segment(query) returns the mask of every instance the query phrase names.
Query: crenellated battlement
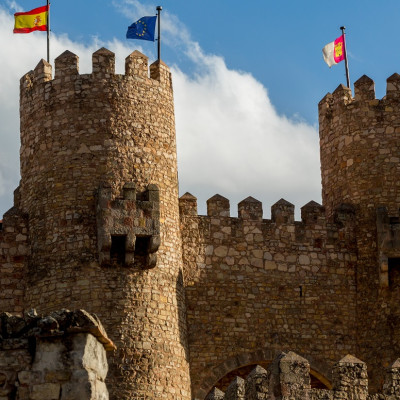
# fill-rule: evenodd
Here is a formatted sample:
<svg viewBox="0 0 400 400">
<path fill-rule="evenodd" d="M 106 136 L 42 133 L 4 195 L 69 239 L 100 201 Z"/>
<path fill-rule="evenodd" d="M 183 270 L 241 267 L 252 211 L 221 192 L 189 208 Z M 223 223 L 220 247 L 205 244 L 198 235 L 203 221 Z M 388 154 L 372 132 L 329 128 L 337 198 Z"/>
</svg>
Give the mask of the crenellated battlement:
<svg viewBox="0 0 400 400">
<path fill-rule="evenodd" d="M 197 215 L 197 198 L 187 192 L 180 199 L 180 213 L 184 239 L 190 242 L 194 240 L 207 243 L 215 256 L 222 257 L 221 263 L 229 252 L 229 246 L 238 246 L 247 252 L 251 248 L 257 249 L 245 260 L 251 264 L 261 266 L 270 270 L 293 271 L 311 264 L 320 265 L 320 261 L 311 259 L 306 253 L 311 251 L 321 255 L 332 250 L 339 251 L 345 251 L 355 247 L 355 229 L 356 215 L 354 207 L 348 204 L 341 204 L 336 208 L 333 220 L 327 220 L 324 207 L 312 200 L 301 208 L 301 221 L 295 221 L 295 206 L 282 198 L 271 207 L 271 219 L 263 219 L 262 208 L 262 203 L 251 196 L 238 203 L 238 217 L 230 217 L 230 209 L 229 200 L 218 194 L 207 200 L 207 216 Z M 268 254 L 278 251 L 276 247 L 288 254 L 284 257 L 278 257 L 275 261 L 274 256 Z M 224 251 L 217 251 L 222 247 Z M 202 239 L 198 239 L 199 234 Z M 304 256 L 299 255 L 304 252 Z"/>
<path fill-rule="evenodd" d="M 230 203 L 228 199 L 218 194 L 213 196 L 207 200 L 207 215 L 198 215 L 197 210 L 197 198 L 188 192 L 180 197 L 179 202 L 180 212 L 181 218 L 190 217 L 198 217 L 204 219 L 210 218 L 214 219 L 218 218 L 227 223 L 238 223 L 242 222 L 255 223 L 260 223 L 264 226 L 270 226 L 271 224 L 277 227 L 285 225 L 295 226 L 297 230 L 304 226 L 310 227 L 316 225 L 320 229 L 323 227 L 333 229 L 341 229 L 345 224 L 354 222 L 354 215 L 355 211 L 354 207 L 348 204 L 342 204 L 337 207 L 335 211 L 334 220 L 329 222 L 327 221 L 324 207 L 315 201 L 311 201 L 301 208 L 301 221 L 295 221 L 295 205 L 282 198 L 271 206 L 271 219 L 267 219 L 263 218 L 263 207 L 261 202 L 250 196 L 238 203 L 238 218 L 230 217 Z"/>
<path fill-rule="evenodd" d="M 376 99 L 375 92 L 375 82 L 368 76 L 364 75 L 354 83 L 354 98 L 350 89 L 342 84 L 337 87 L 333 93 L 329 93 L 319 102 L 319 109 L 320 115 L 330 114 L 334 110 L 346 106 L 354 106 L 351 108 L 351 112 L 360 111 L 367 106 L 373 108 L 383 104 L 388 105 L 391 101 L 398 102 L 400 98 L 400 74 L 395 73 L 387 79 L 386 94 L 382 99 Z M 358 106 L 363 108 L 357 109 Z"/>
<path fill-rule="evenodd" d="M 370 123 L 382 126 L 385 119 L 390 119 L 393 123 L 393 116 L 396 112 L 392 106 L 397 107 L 400 99 L 400 75 L 396 73 L 387 79 L 386 94 L 382 99 L 377 99 L 375 95 L 375 82 L 365 74 L 354 83 L 354 97 L 351 90 L 341 83 L 332 93 L 328 93 L 319 103 L 319 121 L 321 126 L 320 131 L 322 139 L 327 133 L 325 129 L 328 123 L 337 123 L 344 118 L 354 121 L 363 122 L 361 126 L 368 127 Z"/>
<path fill-rule="evenodd" d="M 238 203 L 238 217 L 230 217 L 229 200 L 220 195 L 216 195 L 207 200 L 207 216 L 197 215 L 197 199 L 189 193 L 185 193 L 180 199 L 181 226 L 184 245 L 184 251 L 191 260 L 187 264 L 191 266 L 187 271 L 189 277 L 198 269 L 200 256 L 205 251 L 205 257 L 213 266 L 216 262 L 231 265 L 249 265 L 270 271 L 293 272 L 303 269 L 318 272 L 323 263 L 327 262 L 344 272 L 343 262 L 327 261 L 332 251 L 340 252 L 355 251 L 355 210 L 351 205 L 343 204 L 336 208 L 333 221 L 326 219 L 324 207 L 312 200 L 301 208 L 302 221 L 295 221 L 294 216 L 295 206 L 282 198 L 271 207 L 271 219 L 262 219 L 262 203 L 251 196 Z M 341 259 L 346 262 L 355 259 L 354 255 L 348 256 Z M 310 252 L 315 253 L 310 258 Z"/>
<path fill-rule="evenodd" d="M 161 61 L 155 61 L 149 68 L 148 57 L 136 50 L 125 58 L 125 75 L 115 74 L 115 54 L 106 48 L 101 48 L 92 54 L 92 74 L 79 74 L 79 57 L 70 51 L 67 50 L 55 59 L 54 76 L 52 80 L 52 66 L 43 59 L 39 62 L 33 71 L 30 71 L 21 78 L 21 89 L 28 90 L 32 90 L 35 86 L 46 83 L 59 84 L 75 83 L 75 82 L 83 79 L 91 81 L 101 80 L 102 81 L 109 79 L 124 81 L 132 79 L 140 80 L 142 83 L 151 84 L 159 84 L 165 87 L 172 88 L 171 74 L 166 64 Z"/>
</svg>

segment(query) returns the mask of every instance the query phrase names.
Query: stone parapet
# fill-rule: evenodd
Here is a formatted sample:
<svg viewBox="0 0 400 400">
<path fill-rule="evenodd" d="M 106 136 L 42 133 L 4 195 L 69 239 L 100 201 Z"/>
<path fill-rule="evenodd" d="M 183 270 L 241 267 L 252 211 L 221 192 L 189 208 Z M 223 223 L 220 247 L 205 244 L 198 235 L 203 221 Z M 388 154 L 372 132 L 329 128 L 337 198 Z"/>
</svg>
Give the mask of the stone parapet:
<svg viewBox="0 0 400 400">
<path fill-rule="evenodd" d="M 241 235 L 240 230 L 243 230 L 243 236 L 248 229 L 247 225 L 257 225 L 259 230 L 257 238 L 258 243 L 267 240 L 279 240 L 281 235 L 290 237 L 297 242 L 304 240 L 308 246 L 311 236 L 321 236 L 315 240 L 315 247 L 321 248 L 327 244 L 332 245 L 336 242 L 341 241 L 351 242 L 355 240 L 355 208 L 349 204 L 340 204 L 334 211 L 334 219 L 328 221 L 325 216 L 325 207 L 312 200 L 301 208 L 301 221 L 294 221 L 295 208 L 293 204 L 283 199 L 271 206 L 271 219 L 264 219 L 262 203 L 251 196 L 238 203 L 238 217 L 230 217 L 230 211 L 229 200 L 220 195 L 215 195 L 207 200 L 207 216 L 197 215 L 197 199 L 188 192 L 179 199 L 180 209 L 180 216 L 182 221 L 201 222 L 203 226 L 208 225 L 220 230 L 226 241 L 230 236 Z"/>
</svg>

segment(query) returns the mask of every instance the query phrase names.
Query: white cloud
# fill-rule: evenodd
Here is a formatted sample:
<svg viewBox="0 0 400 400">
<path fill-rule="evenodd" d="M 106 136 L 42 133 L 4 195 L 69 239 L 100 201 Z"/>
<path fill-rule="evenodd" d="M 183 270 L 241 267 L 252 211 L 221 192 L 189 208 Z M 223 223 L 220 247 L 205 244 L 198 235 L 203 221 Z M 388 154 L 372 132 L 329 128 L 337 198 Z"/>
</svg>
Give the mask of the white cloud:
<svg viewBox="0 0 400 400">
<path fill-rule="evenodd" d="M 174 82 L 180 186 L 181 194 L 187 191 L 198 197 L 200 212 L 205 212 L 205 200 L 218 192 L 231 200 L 232 216 L 236 211 L 236 203 L 250 195 L 263 201 L 265 217 L 269 215 L 269 207 L 282 196 L 300 207 L 312 199 L 320 202 L 320 186 L 318 136 L 315 128 L 295 119 L 279 115 L 271 103 L 266 88 L 248 73 L 229 69 L 221 57 L 204 54 L 199 44 L 191 40 L 189 32 L 175 16 L 165 13 L 163 17 L 164 44 L 172 46 L 190 61 L 192 66 L 189 72 L 176 65 L 172 66 Z M 11 205 L 12 191 L 18 184 L 18 155 L 19 137 L 18 108 L 19 78 L 36 64 L 45 55 L 46 47 L 44 35 L 13 35 L 10 28 L 12 21 L 11 14 L 0 7 L 0 37 L 4 38 L 3 61 L 0 65 L 0 116 L 2 123 L 0 127 L 0 170 L 4 179 L 0 179 L 0 217 Z M 94 37 L 89 47 L 72 41 L 66 36 L 53 36 L 51 44 L 52 56 L 57 56 L 67 49 L 80 56 L 80 72 L 91 72 L 91 53 L 103 45 L 116 53 L 117 63 L 117 72 L 123 72 L 124 59 L 133 50 L 117 40 L 105 43 Z M 118 3 L 118 8 L 131 19 L 138 15 L 154 13 L 154 7 L 143 6 L 139 1 L 131 0 Z"/>
<path fill-rule="evenodd" d="M 279 115 L 271 103 L 266 88 L 249 74 L 229 69 L 221 57 L 204 53 L 198 43 L 192 40 L 189 32 L 176 16 L 162 11 L 163 43 L 177 49 L 192 62 L 192 71 L 183 71 L 177 66 L 172 66 L 174 86 L 180 186 L 181 195 L 187 190 L 198 198 L 199 212 L 205 213 L 207 199 L 218 192 L 231 200 L 231 216 L 236 214 L 236 203 L 250 195 L 264 202 L 264 216 L 269 216 L 270 206 L 282 197 L 296 204 L 297 209 L 312 199 L 320 202 L 320 179 L 318 134 L 316 128 L 296 119 Z M 139 16 L 154 13 L 155 5 L 143 5 L 137 0 L 118 1 L 118 8 L 133 20 Z"/>
<path fill-rule="evenodd" d="M 201 67 L 203 73 L 190 77 L 174 67 L 174 76 L 179 163 L 180 187 L 182 191 L 188 190 L 198 197 L 203 213 L 205 200 L 218 192 L 231 200 L 232 216 L 236 211 L 236 203 L 250 195 L 264 202 L 264 214 L 269 215 L 269 207 L 282 197 L 299 205 L 303 205 L 313 198 L 319 201 L 319 167 L 318 136 L 315 128 L 301 122 L 296 122 L 278 114 L 269 100 L 267 90 L 249 74 L 228 69 L 221 58 L 204 56 Z"/>
</svg>

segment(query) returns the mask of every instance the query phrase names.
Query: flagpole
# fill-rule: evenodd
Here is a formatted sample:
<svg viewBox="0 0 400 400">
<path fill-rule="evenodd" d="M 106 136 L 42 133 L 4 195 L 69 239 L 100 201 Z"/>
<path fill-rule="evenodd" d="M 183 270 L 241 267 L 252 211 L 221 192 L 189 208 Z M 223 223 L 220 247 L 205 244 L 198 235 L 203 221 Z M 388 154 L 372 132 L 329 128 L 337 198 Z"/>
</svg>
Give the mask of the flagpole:
<svg viewBox="0 0 400 400">
<path fill-rule="evenodd" d="M 50 4 L 49 0 L 47 0 L 47 6 L 48 10 L 47 19 L 47 62 L 50 63 Z"/>
<path fill-rule="evenodd" d="M 342 31 L 344 45 L 345 59 L 345 66 L 347 83 L 347 87 L 350 88 L 349 68 L 348 65 L 347 48 L 345 36 L 345 26 L 340 27 L 340 28 Z"/>
<path fill-rule="evenodd" d="M 161 14 L 162 6 L 157 6 L 156 9 L 158 12 L 158 60 L 161 60 L 161 31 L 160 26 Z"/>
</svg>

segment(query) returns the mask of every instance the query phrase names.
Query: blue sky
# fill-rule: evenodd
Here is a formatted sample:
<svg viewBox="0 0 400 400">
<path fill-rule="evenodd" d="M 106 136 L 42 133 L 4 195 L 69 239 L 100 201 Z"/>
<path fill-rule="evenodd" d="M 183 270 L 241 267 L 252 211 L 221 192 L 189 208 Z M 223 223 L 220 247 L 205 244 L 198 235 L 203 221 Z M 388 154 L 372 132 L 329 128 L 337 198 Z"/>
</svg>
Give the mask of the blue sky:
<svg viewBox="0 0 400 400">
<path fill-rule="evenodd" d="M 346 83 L 343 63 L 329 70 L 322 61 L 321 48 L 341 34 L 339 26 L 346 25 L 352 82 L 365 73 L 376 79 L 379 92 L 384 95 L 386 77 L 397 71 L 400 60 L 398 41 L 400 37 L 400 2 L 395 0 L 374 1 L 370 0 L 356 0 L 331 2 L 318 0 L 283 0 L 279 1 L 261 0 L 240 1 L 236 0 L 170 0 L 161 2 L 165 12 L 175 15 L 186 26 L 193 40 L 199 43 L 205 52 L 222 56 L 230 68 L 249 72 L 267 87 L 272 101 L 279 111 L 289 116 L 298 113 L 310 123 L 317 123 L 317 109 L 315 105 L 326 92 L 332 90 L 341 82 Z M 114 5 L 122 2 L 101 0 L 91 1 L 60 1 L 54 0 L 53 5 L 54 22 L 53 29 L 59 33 L 68 33 L 71 39 L 89 42 L 94 35 L 104 40 L 115 37 L 123 41 L 126 26 L 131 20 Z M 183 70 L 188 67 L 186 60 L 174 47 L 165 46 L 162 51 L 167 64 L 178 63 Z M 18 2 L 28 7 L 34 1 L 28 0 Z M 143 0 L 142 4 L 155 6 L 159 4 Z M 144 46 L 147 51 L 154 50 L 154 45 Z M 67 14 L 76 21 L 72 26 Z M 82 10 L 78 16 L 73 15 L 75 10 Z M 96 16 L 90 14 L 96 9 Z"/>
<path fill-rule="evenodd" d="M 52 32 L 51 61 L 68 48 L 80 57 L 81 72 L 90 72 L 90 53 L 103 45 L 116 53 L 118 66 L 131 51 L 138 49 L 154 60 L 156 53 L 156 43 L 124 39 L 127 26 L 144 15 L 155 14 L 156 5 L 163 5 L 163 36 L 162 59 L 172 68 L 174 79 L 180 185 L 181 194 L 188 191 L 199 197 L 199 211 L 204 213 L 206 199 L 218 192 L 231 200 L 231 214 L 235 215 L 237 202 L 250 195 L 264 202 L 264 217 L 269 218 L 269 207 L 282 197 L 295 204 L 297 210 L 310 200 L 320 201 L 317 104 L 322 97 L 346 81 L 343 62 L 329 69 L 322 59 L 321 48 L 340 35 L 340 25 L 346 26 L 351 82 L 366 74 L 376 81 L 377 97 L 384 97 L 387 78 L 395 72 L 400 72 L 400 23 L 400 2 L 393 0 L 378 2 L 370 0 L 345 1 L 289 0 L 274 1 L 264 0 L 239 1 L 235 0 L 165 0 L 160 2 L 129 0 L 110 1 L 102 0 L 53 0 L 51 15 Z M 27 35 L 12 35 L 13 16 L 14 11 L 25 11 L 46 4 L 37 0 L 2 1 L 0 5 L 0 35 L 4 61 L 0 67 L 0 117 L 3 122 L 0 127 L 0 217 L 12 204 L 12 191 L 18 184 L 18 80 L 22 74 L 34 68 L 40 58 L 45 57 L 45 34 L 38 32 Z"/>
</svg>

